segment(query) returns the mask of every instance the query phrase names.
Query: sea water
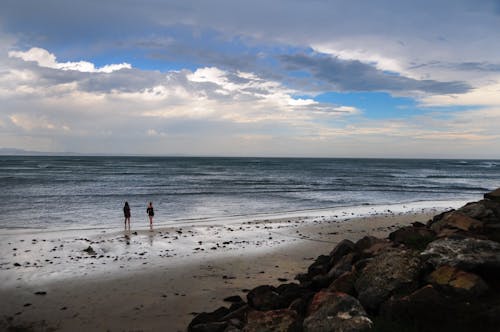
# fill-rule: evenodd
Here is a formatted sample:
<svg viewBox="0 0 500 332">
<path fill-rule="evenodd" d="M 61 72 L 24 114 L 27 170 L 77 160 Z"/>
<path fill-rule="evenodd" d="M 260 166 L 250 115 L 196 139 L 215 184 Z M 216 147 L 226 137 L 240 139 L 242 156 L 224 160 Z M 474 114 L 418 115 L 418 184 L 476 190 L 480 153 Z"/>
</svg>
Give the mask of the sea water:
<svg viewBox="0 0 500 332">
<path fill-rule="evenodd" d="M 490 160 L 331 159 L 281 158 L 200 158 L 178 157 L 34 156 L 0 156 L 0 228 L 73 229 L 121 227 L 123 222 L 123 203 L 128 200 L 132 211 L 132 223 L 147 225 L 146 206 L 151 200 L 155 208 L 155 223 L 167 225 L 187 222 L 196 224 L 230 217 L 241 218 L 257 215 L 291 214 L 300 212 L 306 215 L 312 211 L 348 207 L 363 207 L 390 204 L 425 202 L 430 206 L 435 202 L 480 199 L 483 193 L 500 186 L 500 161 Z"/>
</svg>

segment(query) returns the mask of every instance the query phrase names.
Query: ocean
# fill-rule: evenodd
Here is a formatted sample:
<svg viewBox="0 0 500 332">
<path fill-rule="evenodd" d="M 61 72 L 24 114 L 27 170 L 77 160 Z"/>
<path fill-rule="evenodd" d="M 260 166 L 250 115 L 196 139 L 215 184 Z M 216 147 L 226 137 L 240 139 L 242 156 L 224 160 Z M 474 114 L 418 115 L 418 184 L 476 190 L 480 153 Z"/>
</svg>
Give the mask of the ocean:
<svg viewBox="0 0 500 332">
<path fill-rule="evenodd" d="M 132 224 L 146 224 L 146 205 L 151 200 L 155 208 L 155 223 L 167 225 L 186 222 L 199 223 L 220 218 L 294 213 L 341 207 L 365 206 L 419 202 L 477 200 L 486 192 L 500 186 L 500 160 L 430 160 L 386 159 L 324 159 L 276 158 L 113 157 L 99 156 L 0 156 L 0 228 L 75 229 L 121 227 L 123 223 L 123 203 L 128 200 L 132 211 Z"/>
</svg>

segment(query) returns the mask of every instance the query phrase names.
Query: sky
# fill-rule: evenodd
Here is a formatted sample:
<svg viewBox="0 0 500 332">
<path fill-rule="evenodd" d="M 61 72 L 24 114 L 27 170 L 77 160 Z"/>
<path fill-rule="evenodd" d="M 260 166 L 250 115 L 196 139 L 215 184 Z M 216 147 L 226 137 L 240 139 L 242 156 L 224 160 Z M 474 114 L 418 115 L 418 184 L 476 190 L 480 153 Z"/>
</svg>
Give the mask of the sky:
<svg viewBox="0 0 500 332">
<path fill-rule="evenodd" d="M 227 156 L 443 158 L 500 158 L 500 0 L 463 1 L 459 0 L 408 1 L 310 0 L 238 1 L 234 0 L 132 1 L 1 0 L 0 5 L 0 147 L 34 151 L 100 154 Z"/>
</svg>

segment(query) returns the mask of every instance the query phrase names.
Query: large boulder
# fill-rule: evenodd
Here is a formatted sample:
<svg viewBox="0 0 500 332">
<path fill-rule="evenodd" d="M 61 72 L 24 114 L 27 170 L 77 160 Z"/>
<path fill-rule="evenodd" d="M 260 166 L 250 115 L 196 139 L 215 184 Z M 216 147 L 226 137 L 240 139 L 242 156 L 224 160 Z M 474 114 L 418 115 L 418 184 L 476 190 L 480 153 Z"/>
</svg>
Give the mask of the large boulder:
<svg viewBox="0 0 500 332">
<path fill-rule="evenodd" d="M 280 310 L 260 311 L 250 311 L 247 316 L 247 325 L 244 327 L 243 332 L 262 332 L 266 331 L 285 332 L 291 332 L 300 331 L 300 321 L 296 312 L 288 309 L 278 309 Z"/>
<path fill-rule="evenodd" d="M 310 315 L 303 321 L 303 330 L 306 332 L 353 332 L 366 331 L 372 328 L 373 324 L 367 315 L 364 309 L 357 299 L 347 294 L 338 292 L 335 293 L 331 292 L 323 291 L 316 294 L 311 303 Z"/>
<path fill-rule="evenodd" d="M 492 241 L 473 238 L 458 239 L 454 238 L 443 238 L 430 243 L 427 248 L 421 255 L 425 261 L 436 267 L 443 265 L 450 265 L 464 270 L 489 269 L 500 269 L 500 243 Z"/>
<path fill-rule="evenodd" d="M 340 242 L 337 245 L 330 253 L 329 255 L 331 259 L 330 261 L 331 265 L 335 265 L 342 257 L 354 251 L 355 247 L 355 245 L 352 241 L 345 239 Z"/>
<path fill-rule="evenodd" d="M 316 258 L 316 259 L 308 268 L 308 274 L 311 278 L 312 277 L 319 274 L 324 274 L 328 272 L 332 265 L 331 264 L 331 260 L 330 256 L 326 255 L 321 255 Z"/>
<path fill-rule="evenodd" d="M 429 275 L 428 280 L 433 285 L 450 293 L 468 297 L 474 297 L 482 294 L 489 289 L 484 280 L 478 275 L 460 270 L 452 266 L 444 265 L 435 270 Z"/>
<path fill-rule="evenodd" d="M 295 299 L 306 297 L 310 292 L 310 291 L 301 287 L 295 283 L 288 283 L 286 284 L 282 284 L 276 288 L 277 293 L 278 292 L 280 300 L 279 301 L 282 308 L 287 308 Z"/>
<path fill-rule="evenodd" d="M 490 200 L 500 202 L 500 188 L 497 189 L 492 191 L 488 193 L 484 194 L 484 198 Z"/>
<path fill-rule="evenodd" d="M 433 241 L 436 237 L 435 232 L 429 229 L 422 227 L 407 226 L 399 229 L 389 234 L 389 239 L 394 242 L 403 244 L 408 247 L 413 249 L 422 250 L 426 247 L 429 242 Z"/>
<path fill-rule="evenodd" d="M 485 200 L 469 203 L 462 207 L 457 210 L 461 213 L 478 220 L 489 223 L 491 222 L 496 223 L 500 222 L 500 202 Z"/>
<path fill-rule="evenodd" d="M 329 291 L 346 293 L 350 295 L 355 295 L 354 283 L 356 279 L 356 274 L 353 272 L 346 272 L 340 276 L 329 285 L 328 289 Z"/>
<path fill-rule="evenodd" d="M 255 288 L 250 291 L 247 295 L 247 299 L 249 306 L 255 309 L 264 311 L 269 310 L 278 309 L 283 307 L 282 300 L 276 288 L 272 286 L 267 285 L 263 285 Z"/>
<path fill-rule="evenodd" d="M 402 326 L 406 326 L 411 325 L 415 327 L 415 331 L 438 331 L 444 319 L 449 316 L 451 312 L 450 307 L 452 303 L 448 298 L 431 285 L 427 285 L 410 294 L 402 297 L 393 296 L 381 306 L 381 317 L 388 322 L 403 322 Z M 430 329 L 424 327 L 432 327 Z"/>
<path fill-rule="evenodd" d="M 443 216 L 443 218 L 431 225 L 431 229 L 438 234 L 442 229 L 449 228 L 457 229 L 468 232 L 475 232 L 480 231 L 483 227 L 483 223 L 480 221 L 470 217 L 467 215 L 457 211 L 453 211 Z"/>
<path fill-rule="evenodd" d="M 397 250 L 393 249 L 385 252 L 373 258 L 367 265 L 355 283 L 355 289 L 358 293 L 358 297 L 363 306 L 369 310 L 376 311 L 379 305 L 387 299 L 393 294 L 400 293 L 408 293 L 414 290 L 418 285 L 417 281 L 420 271 L 420 261 L 417 254 L 413 251 L 407 250 Z"/>
<path fill-rule="evenodd" d="M 225 316 L 230 313 L 229 309 L 225 307 L 221 307 L 212 312 L 204 312 L 197 315 L 190 323 L 188 327 L 188 332 L 202 332 L 223 331 L 227 325 L 227 324 L 222 321 Z"/>
<path fill-rule="evenodd" d="M 368 250 L 372 247 L 377 244 L 383 243 L 387 243 L 387 240 L 378 238 L 373 236 L 365 236 L 359 240 L 355 243 L 355 251 L 360 254 L 362 254 L 367 250 Z"/>
</svg>

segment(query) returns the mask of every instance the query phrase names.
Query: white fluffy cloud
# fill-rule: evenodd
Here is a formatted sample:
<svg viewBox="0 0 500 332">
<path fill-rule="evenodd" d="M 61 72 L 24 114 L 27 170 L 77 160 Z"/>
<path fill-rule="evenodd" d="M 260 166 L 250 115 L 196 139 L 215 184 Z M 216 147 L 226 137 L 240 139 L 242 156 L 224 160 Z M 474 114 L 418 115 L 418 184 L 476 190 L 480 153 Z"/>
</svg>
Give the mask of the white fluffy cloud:
<svg viewBox="0 0 500 332">
<path fill-rule="evenodd" d="M 24 52 L 20 51 L 11 51 L 8 53 L 9 57 L 19 58 L 25 61 L 31 61 L 36 62 L 39 66 L 49 68 L 65 70 L 72 70 L 81 72 L 96 73 L 111 73 L 111 72 L 123 69 L 130 69 L 131 65 L 127 63 L 115 64 L 111 64 L 98 68 L 97 69 L 93 63 L 85 61 L 71 62 L 57 62 L 56 56 L 44 49 L 35 47 Z"/>
</svg>

